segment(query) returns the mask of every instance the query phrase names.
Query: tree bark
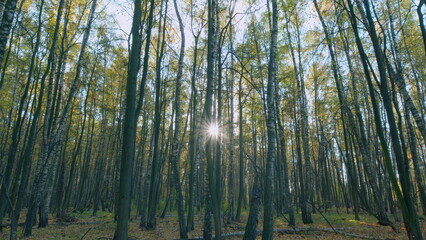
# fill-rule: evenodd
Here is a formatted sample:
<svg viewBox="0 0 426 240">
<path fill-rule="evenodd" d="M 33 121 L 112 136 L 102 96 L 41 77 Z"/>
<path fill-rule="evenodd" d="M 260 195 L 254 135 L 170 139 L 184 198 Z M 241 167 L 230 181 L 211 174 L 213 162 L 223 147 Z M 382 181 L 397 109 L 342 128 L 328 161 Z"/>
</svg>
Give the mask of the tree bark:
<svg viewBox="0 0 426 240">
<path fill-rule="evenodd" d="M 165 24 L 166 20 L 166 16 L 161 16 L 160 19 L 160 26 L 159 30 L 160 34 L 157 44 L 157 50 L 158 48 L 156 65 L 155 88 L 155 105 L 154 114 L 153 153 L 151 177 L 148 206 L 147 224 L 146 228 L 149 230 L 152 230 L 156 228 L 156 213 L 158 205 L 157 196 L 158 195 L 160 167 L 161 167 L 160 160 L 160 145 L 159 141 L 161 120 L 161 109 L 160 96 L 162 95 L 161 86 L 161 68 L 164 51 L 165 41 L 165 34 L 166 28 Z M 162 0 L 160 9 L 161 15 L 163 14 L 163 6 L 164 2 Z M 167 13 L 168 2 L 166 1 L 165 12 Z"/>
<path fill-rule="evenodd" d="M 231 56 L 231 75 L 228 81 L 227 91 L 228 95 L 229 114 L 228 129 L 229 146 L 228 179 L 228 202 L 229 220 L 232 221 L 235 219 L 235 209 L 234 172 L 235 151 L 234 148 L 234 88 L 234 83 L 235 73 L 233 69 L 234 67 L 234 58 L 235 57 Z M 233 42 L 233 28 L 231 23 L 230 28 L 230 33 L 229 37 L 230 45 L 230 51 L 234 53 Z"/>
<path fill-rule="evenodd" d="M 252 109 L 253 126 L 252 134 L 253 144 L 253 165 L 252 167 L 255 173 L 251 191 L 250 194 L 250 200 L 249 204 L 250 206 L 249 213 L 246 225 L 243 239 L 248 240 L 255 240 L 258 232 L 257 228 L 258 224 L 259 213 L 261 208 L 262 196 L 262 191 L 260 185 L 260 172 L 258 171 L 257 160 L 257 132 L 256 125 L 255 121 L 253 117 L 254 114 Z"/>
<path fill-rule="evenodd" d="M 242 97 L 243 99 L 242 84 L 242 78 L 243 80 L 242 76 L 239 81 L 238 103 L 239 115 L 239 188 L 238 203 L 236 213 L 236 220 L 239 221 L 241 217 L 241 211 L 245 194 L 244 183 L 244 146 L 243 125 L 243 104 Z"/>
<path fill-rule="evenodd" d="M 216 124 L 212 112 L 214 87 L 215 66 L 217 58 L 217 27 L 218 29 L 217 20 L 218 8 L 216 0 L 208 0 L 208 17 L 207 62 L 207 81 L 205 101 L 200 129 L 205 136 L 204 139 L 206 139 L 205 152 L 207 167 L 207 179 L 208 191 L 206 194 L 206 215 L 205 222 L 209 223 L 208 216 L 210 210 L 213 214 L 215 235 L 215 239 L 221 239 L 221 227 L 220 206 L 215 176 L 215 171 L 213 155 L 213 147 L 217 140 L 212 136 L 207 136 L 209 127 L 213 124 Z M 208 232 L 208 224 L 205 223 L 205 231 Z M 209 209 L 210 205 L 212 209 Z"/>
<path fill-rule="evenodd" d="M 3 66 L 3 60 L 6 48 L 7 43 L 14 18 L 15 13 L 18 0 L 7 0 L 5 4 L 4 9 L 2 13 L 2 19 L 0 25 L 0 66 Z M 0 90 L 2 86 L 0 84 Z"/>
<path fill-rule="evenodd" d="M 180 32 L 181 32 L 181 43 L 178 64 L 178 70 L 176 78 L 175 103 L 174 102 L 175 108 L 174 130 L 172 155 L 172 163 L 174 175 L 174 183 L 176 191 L 178 208 L 178 218 L 179 222 L 180 238 L 184 239 L 188 238 L 187 229 L 185 219 L 183 200 L 180 178 L 179 164 L 180 154 L 180 150 L 179 137 L 181 116 L 180 107 L 180 100 L 183 68 L 185 47 L 185 39 L 184 26 L 181 18 L 176 0 L 173 0 L 174 4 L 176 15 L 178 19 Z"/>
<path fill-rule="evenodd" d="M 121 148 L 121 159 L 118 204 L 117 206 L 118 210 L 117 214 L 118 216 L 116 228 L 114 236 L 115 240 L 128 240 L 128 225 L 131 203 L 132 172 L 135 152 L 136 130 L 136 124 L 137 120 L 135 99 L 136 101 L 136 85 L 140 62 L 140 55 L 142 42 L 142 38 L 140 31 L 142 12 L 142 0 L 134 0 L 134 9 L 131 33 L 132 35 L 132 44 L 129 56 L 126 90 L 126 103 L 123 127 L 123 140 Z M 139 90 L 143 92 L 145 85 Z"/>
<path fill-rule="evenodd" d="M 271 0 L 272 6 L 272 22 L 270 38 L 270 47 L 268 69 L 267 94 L 267 119 L 266 123 L 267 129 L 267 153 L 266 166 L 264 180 L 264 218 L 262 240 L 268 240 L 273 239 L 274 214 L 273 197 L 274 168 L 274 164 L 276 156 L 276 151 L 275 153 L 276 146 L 275 125 L 276 117 L 274 97 L 275 85 L 275 80 L 277 68 L 276 57 L 277 59 L 277 46 L 278 24 L 278 17 L 277 0 Z"/>
<path fill-rule="evenodd" d="M 421 30 L 423 41 L 425 53 L 425 57 L 426 55 L 426 30 L 422 8 L 425 4 L 425 0 L 420 0 L 418 5 L 417 6 L 416 10 L 419 20 L 419 25 Z"/>
<path fill-rule="evenodd" d="M 197 172 L 198 164 L 196 165 L 197 151 L 201 151 L 197 148 L 198 144 L 198 137 L 199 133 L 197 133 L 198 126 L 196 125 L 197 117 L 197 91 L 195 83 L 196 79 L 197 60 L 199 35 L 195 35 L 194 38 L 195 43 L 194 46 L 194 53 L 192 66 L 191 81 L 191 119 L 190 123 L 191 125 L 190 130 L 189 155 L 190 168 L 189 179 L 189 191 L 188 210 L 187 227 L 188 231 L 194 230 L 194 209 L 196 197 L 197 176 Z"/>
</svg>

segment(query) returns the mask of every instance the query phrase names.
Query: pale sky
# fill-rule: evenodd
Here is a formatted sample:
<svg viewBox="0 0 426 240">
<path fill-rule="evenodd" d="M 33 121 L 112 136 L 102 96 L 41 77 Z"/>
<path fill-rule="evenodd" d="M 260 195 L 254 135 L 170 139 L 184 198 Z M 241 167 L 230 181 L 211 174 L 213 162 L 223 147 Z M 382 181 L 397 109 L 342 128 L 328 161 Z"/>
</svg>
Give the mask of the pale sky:
<svg viewBox="0 0 426 240">
<path fill-rule="evenodd" d="M 132 23 L 133 7 L 133 1 L 129 0 L 116 0 L 103 3 L 103 7 L 105 7 L 107 13 L 111 15 L 115 18 L 117 25 L 113 28 L 118 28 L 117 33 L 121 34 L 125 34 L 127 37 L 130 32 Z M 234 22 L 236 29 L 238 29 L 236 38 L 242 37 L 248 17 L 244 13 L 248 11 L 249 7 L 245 2 L 245 0 L 237 0 L 235 10 L 236 15 Z M 190 17 L 189 14 L 185 13 L 181 7 L 180 12 L 182 18 L 185 23 L 185 27 L 186 47 L 190 47 L 193 43 L 193 39 L 191 31 Z M 169 2 L 169 16 L 172 20 L 171 24 L 178 32 L 178 23 L 176 17 L 174 6 L 171 0 Z M 256 9 L 256 14 L 260 14 L 262 12 L 266 9 L 265 3 L 261 3 L 256 6 L 251 6 L 252 9 Z M 178 5 L 182 5 L 182 1 L 178 0 Z"/>
</svg>

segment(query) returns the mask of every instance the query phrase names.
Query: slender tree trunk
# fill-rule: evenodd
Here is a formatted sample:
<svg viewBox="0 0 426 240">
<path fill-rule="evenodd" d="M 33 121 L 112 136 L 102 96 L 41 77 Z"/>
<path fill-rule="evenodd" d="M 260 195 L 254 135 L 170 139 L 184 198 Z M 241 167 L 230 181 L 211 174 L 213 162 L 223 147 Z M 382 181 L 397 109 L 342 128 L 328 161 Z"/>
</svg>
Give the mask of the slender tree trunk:
<svg viewBox="0 0 426 240">
<path fill-rule="evenodd" d="M 262 240 L 268 240 L 273 239 L 274 217 L 273 195 L 274 169 L 274 164 L 276 156 L 276 151 L 275 153 L 276 146 L 275 125 L 276 117 L 274 97 L 275 85 L 275 81 L 277 66 L 276 60 L 277 54 L 278 17 L 277 0 L 271 0 L 272 6 L 272 22 L 270 40 L 270 48 L 268 68 L 267 95 L 267 119 L 266 123 L 267 129 L 267 153 L 266 166 L 264 180 L 264 218 Z"/>
<path fill-rule="evenodd" d="M 160 25 L 160 35 L 157 44 L 157 50 L 158 48 L 156 66 L 155 89 L 155 98 L 154 121 L 154 140 L 152 165 L 151 178 L 149 193 L 148 211 L 147 220 L 147 224 L 146 229 L 152 230 L 156 228 L 156 213 L 158 205 L 157 197 L 158 193 L 158 189 L 160 182 L 160 170 L 161 166 L 160 157 L 160 146 L 159 139 L 160 135 L 161 115 L 161 104 L 160 100 L 161 92 L 161 68 L 164 51 L 165 41 L 165 33 L 166 29 L 165 28 L 166 16 L 161 16 Z M 162 15 L 164 2 L 162 0 L 160 10 Z M 167 12 L 168 1 L 165 2 L 166 14 Z"/>
<path fill-rule="evenodd" d="M 184 26 L 179 12 L 178 7 L 176 0 L 174 0 L 174 4 L 176 15 L 178 19 L 181 36 L 181 46 L 179 55 L 178 66 L 178 70 L 176 78 L 175 103 L 175 117 L 173 142 L 172 157 L 172 165 L 174 174 L 174 183 L 176 191 L 178 208 L 178 215 L 180 234 L 180 238 L 184 239 L 188 238 L 184 210 L 182 191 L 181 187 L 179 167 L 180 151 L 179 139 L 180 125 L 181 116 L 180 107 L 180 100 L 183 68 L 185 47 L 185 39 Z"/>
<path fill-rule="evenodd" d="M 312 176 L 311 175 L 309 153 L 309 136 L 307 118 L 306 99 L 302 75 L 301 64 L 297 65 L 295 52 L 291 38 L 289 24 L 289 17 L 285 10 L 284 12 L 286 20 L 286 27 L 287 37 L 289 41 L 289 46 L 293 64 L 297 89 L 297 93 L 296 97 L 298 102 L 301 121 L 296 118 L 296 136 L 297 148 L 300 189 L 300 200 L 302 212 L 302 219 L 305 224 L 312 223 L 312 219 L 311 215 L 312 209 L 311 203 L 312 199 L 310 194 L 311 190 L 308 188 L 312 188 L 310 180 Z M 302 151 L 300 141 L 300 133 L 302 136 L 303 145 L 302 147 L 304 152 L 303 156 L 305 160 L 305 170 L 306 174 L 303 174 L 302 155 Z M 298 41 L 299 63 L 301 62 L 300 57 L 300 34 L 298 29 L 297 33 Z M 297 30 L 298 26 L 296 26 Z"/>
<path fill-rule="evenodd" d="M 423 215 L 426 215 L 426 188 L 423 182 L 422 172 L 420 169 L 419 163 L 420 161 L 418 152 L 417 147 L 418 145 L 414 129 L 412 125 L 407 106 L 404 107 L 405 113 L 404 111 L 405 116 L 407 129 L 408 133 L 408 141 L 410 148 L 413 164 L 415 175 L 415 180 L 417 184 L 420 200 L 423 212 Z"/>
<path fill-rule="evenodd" d="M 408 109 L 412 115 L 417 126 L 423 138 L 423 140 L 426 144 L 426 125 L 424 120 L 420 112 L 414 104 L 414 102 L 411 97 L 406 88 L 406 85 L 403 77 L 402 70 L 401 68 L 395 70 L 388 60 L 387 61 L 387 68 L 389 71 L 390 76 L 390 80 L 394 82 L 397 86 L 403 100 Z M 401 63 L 399 58 L 395 60 L 399 63 L 396 63 L 401 66 Z"/>
<path fill-rule="evenodd" d="M 249 201 L 250 208 L 248 217 L 246 225 L 243 239 L 246 240 L 255 240 L 257 235 L 257 227 L 259 218 L 259 214 L 261 207 L 262 195 L 262 191 L 259 185 L 259 180 L 260 182 L 259 176 L 255 176 L 250 195 L 250 203 Z"/>
<path fill-rule="evenodd" d="M 252 133 L 253 145 L 253 169 L 255 174 L 253 183 L 252 188 L 250 194 L 250 200 L 249 204 L 250 206 L 249 213 L 246 225 L 243 239 L 248 240 L 252 240 L 256 239 L 259 214 L 261 208 L 262 194 L 261 186 L 260 181 L 260 172 L 258 171 L 257 160 L 257 134 L 256 123 L 253 119 L 253 127 Z M 252 120 L 254 114 L 252 109 Z"/>
<path fill-rule="evenodd" d="M 244 147 L 243 126 L 243 102 L 242 97 L 243 99 L 242 82 L 242 76 L 239 81 L 238 105 L 239 113 L 239 188 L 238 203 L 236 213 L 236 220 L 239 221 L 241 217 L 241 212 L 244 198 L 245 194 L 244 183 Z"/>
<path fill-rule="evenodd" d="M 189 189 L 188 212 L 187 227 L 188 231 L 194 230 L 194 210 L 196 197 L 197 175 L 198 164 L 196 164 L 196 153 L 201 150 L 197 148 L 198 144 L 197 129 L 198 128 L 196 124 L 197 118 L 197 90 L 195 85 L 196 77 L 197 62 L 198 48 L 199 35 L 196 35 L 194 41 L 195 40 L 193 61 L 191 77 L 191 102 L 192 106 L 191 113 L 191 120 L 189 150 L 190 165 L 189 182 Z"/>
<path fill-rule="evenodd" d="M 416 10 L 419 20 L 419 25 L 421 30 L 423 41 L 425 53 L 425 57 L 426 55 L 426 30 L 422 8 L 425 4 L 425 0 L 420 0 L 418 5 L 417 6 Z"/>
<path fill-rule="evenodd" d="M 132 30 L 131 31 L 133 37 L 132 40 L 132 45 L 129 56 L 129 65 L 127 74 L 126 97 L 126 107 L 124 115 L 123 132 L 123 141 L 122 146 L 120 174 L 118 209 L 117 216 L 118 214 L 117 224 L 114 235 L 114 239 L 119 240 L 127 240 L 128 236 L 128 224 L 130 211 L 131 199 L 132 175 L 134 156 L 135 152 L 136 130 L 136 123 L 137 117 L 135 100 L 136 102 L 136 85 L 140 62 L 140 55 L 142 44 L 142 37 L 140 32 L 140 28 L 142 15 L 142 0 L 134 0 L 135 8 L 133 14 Z M 140 89 L 141 92 L 144 92 L 145 87 L 143 83 Z"/>
<path fill-rule="evenodd" d="M 234 90 L 233 92 L 235 73 L 233 69 L 234 67 L 234 58 L 235 57 L 231 56 L 231 75 L 228 81 L 227 91 L 228 95 L 227 97 L 229 101 L 228 104 L 229 115 L 228 130 L 229 145 L 228 180 L 228 202 L 229 220 L 232 221 L 235 219 L 235 195 L 234 188 L 235 190 L 234 183 L 234 163 L 235 159 L 234 142 Z M 232 52 L 234 51 L 233 44 L 233 28 L 231 23 L 230 28 L 230 33 L 229 37 L 230 45 L 230 51 Z"/>
<path fill-rule="evenodd" d="M 6 5 L 6 0 L 0 0 L 0 19 L 2 19 L 4 11 L 5 3 Z"/>
<path fill-rule="evenodd" d="M 141 85 L 140 88 L 140 92 L 138 101 L 138 105 L 136 107 L 136 115 L 139 116 L 140 111 L 141 111 L 144 99 L 145 91 L 142 91 L 142 88 L 145 88 L 145 86 L 148 74 L 149 52 L 151 41 L 151 34 L 153 26 L 154 13 L 155 5 L 155 1 L 151 0 L 150 4 L 147 29 L 146 36 L 146 42 L 145 46 L 143 64 Z M 152 164 L 151 158 L 148 158 L 148 162 L 144 184 L 144 191 L 143 189 L 144 196 L 142 196 L 141 205 L 141 210 L 140 214 L 141 216 L 139 228 L 146 227 L 147 223 L 147 217 L 146 213 L 149 194 L 150 180 Z M 150 142 L 152 143 L 153 137 L 152 136 Z M 152 144 L 149 145 L 152 150 Z M 150 149 L 150 155 L 152 152 Z M 137 118 L 134 120 L 137 121 Z"/>
<path fill-rule="evenodd" d="M 276 160 L 280 162 L 282 168 L 278 174 L 282 175 L 281 177 L 280 186 L 283 185 L 278 193 L 283 202 L 279 204 L 284 204 L 285 210 L 284 212 L 289 214 L 289 219 L 288 226 L 295 226 L 295 219 L 293 203 L 290 191 L 289 180 L 289 174 L 288 169 L 286 145 L 284 131 L 284 127 L 281 121 L 280 107 L 280 100 L 278 90 L 278 83 L 276 80 L 275 91 L 276 114 L 277 116 L 277 144 L 279 144 L 279 154 L 280 158 Z"/>
<path fill-rule="evenodd" d="M 16 8 L 18 0 L 6 0 L 5 7 L 4 5 L 4 9 L 2 12 L 2 19 L 0 25 L 0 66 L 3 66 L 3 60 L 6 48 L 7 43 L 14 18 Z M 0 90 L 2 86 L 0 84 Z"/>
<path fill-rule="evenodd" d="M 204 133 L 206 135 L 210 126 L 215 123 L 212 113 L 214 86 L 215 67 L 217 56 L 217 20 L 218 8 L 216 0 L 208 0 L 208 36 L 207 45 L 208 43 L 207 52 L 207 81 L 205 102 L 204 107 L 201 124 L 201 129 Z M 206 142 L 205 151 L 207 167 L 207 179 L 208 191 L 206 195 L 205 222 L 205 233 L 208 237 L 209 227 L 209 212 L 213 212 L 215 235 L 215 239 L 221 239 L 221 224 L 219 200 L 218 195 L 218 191 L 215 178 L 215 171 L 213 155 L 213 147 L 217 139 L 213 139 L 213 136 L 205 136 Z"/>
<path fill-rule="evenodd" d="M 141 0 L 135 0 L 132 27 L 131 31 L 132 35 L 132 44 L 129 56 L 126 90 L 126 104 L 123 127 L 123 140 L 121 148 L 121 160 L 120 175 L 118 209 L 118 216 L 116 228 L 114 236 L 114 240 L 128 240 L 128 225 L 131 203 L 131 185 L 132 173 L 135 149 L 136 133 L 136 107 L 135 103 L 136 97 L 136 85 L 140 62 L 140 56 L 142 41 L 140 31 L 142 12 Z M 144 91 L 144 85 L 139 91 Z"/>
<path fill-rule="evenodd" d="M 139 97 L 138 102 L 136 108 L 136 113 L 135 124 L 140 114 L 143 104 L 145 92 L 145 87 L 148 74 L 148 66 L 150 53 L 149 51 L 151 48 L 150 43 L 151 45 L 151 36 L 153 25 L 154 14 L 155 4 L 155 0 L 150 0 L 150 6 L 148 20 L 146 36 L 146 40 L 144 54 L 143 64 L 142 75 L 141 83 L 139 89 Z M 142 15 L 142 8 L 139 10 L 141 11 L 140 15 Z M 142 47 L 142 42 L 140 44 Z"/>
</svg>

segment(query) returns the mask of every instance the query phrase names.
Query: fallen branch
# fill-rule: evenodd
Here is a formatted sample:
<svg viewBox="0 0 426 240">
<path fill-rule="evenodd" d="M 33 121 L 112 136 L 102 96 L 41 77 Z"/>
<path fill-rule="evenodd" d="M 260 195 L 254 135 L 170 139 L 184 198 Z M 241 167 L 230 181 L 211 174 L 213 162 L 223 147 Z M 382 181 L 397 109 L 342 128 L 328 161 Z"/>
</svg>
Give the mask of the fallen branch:
<svg viewBox="0 0 426 240">
<path fill-rule="evenodd" d="M 336 230 L 337 233 L 347 236 L 358 238 L 365 239 L 379 240 L 382 238 L 378 238 L 366 236 L 357 234 L 344 232 L 342 231 Z"/>
<path fill-rule="evenodd" d="M 59 226 L 72 225 L 89 225 L 96 224 L 111 223 L 111 221 L 98 221 L 94 222 L 59 222 L 49 223 L 49 225 Z M 9 223 L 1 225 L 1 227 L 10 227 L 10 225 L 12 224 Z M 21 223 L 19 223 L 18 226 L 20 227 L 24 226 L 25 223 L 23 222 Z"/>
<path fill-rule="evenodd" d="M 93 226 L 91 229 L 90 227 L 80 239 L 81 240 L 83 240 L 86 235 L 87 235 L 89 231 L 93 229 Z"/>
<path fill-rule="evenodd" d="M 310 231 L 321 231 L 326 232 L 339 234 L 351 237 L 359 238 L 364 239 L 379 240 L 379 238 L 371 237 L 357 234 L 345 232 L 343 230 L 349 229 L 347 228 L 304 228 L 302 229 L 282 229 L 285 231 L 283 231 L 279 229 L 274 230 L 274 232 L 281 233 L 293 234 L 294 233 Z"/>
<path fill-rule="evenodd" d="M 111 223 L 111 221 L 97 221 L 95 222 L 58 222 L 50 224 L 52 225 L 57 225 L 61 226 L 68 225 L 89 225 L 96 224 Z"/>
<path fill-rule="evenodd" d="M 351 237 L 365 239 L 380 240 L 380 238 L 377 238 L 350 233 L 345 232 L 342 230 L 346 230 L 349 228 L 294 228 L 292 229 L 275 229 L 274 231 L 275 233 L 288 234 L 292 234 L 306 232 L 317 231 L 328 232 L 338 234 L 340 234 Z M 243 236 L 245 232 L 241 231 L 243 232 L 237 232 L 225 233 L 221 235 L 222 238 L 226 238 L 239 236 Z M 205 238 L 201 237 L 196 237 L 194 238 L 190 238 L 186 240 L 201 240 Z M 262 234 L 262 230 L 258 230 L 256 234 Z M 213 234 L 212 238 L 216 237 Z"/>
</svg>

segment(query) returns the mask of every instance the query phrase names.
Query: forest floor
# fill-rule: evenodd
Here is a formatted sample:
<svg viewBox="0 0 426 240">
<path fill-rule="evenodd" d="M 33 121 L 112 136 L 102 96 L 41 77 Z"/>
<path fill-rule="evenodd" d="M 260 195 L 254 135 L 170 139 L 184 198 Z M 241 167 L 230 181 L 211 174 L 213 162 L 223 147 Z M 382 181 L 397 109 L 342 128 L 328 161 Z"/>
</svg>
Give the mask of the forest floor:
<svg viewBox="0 0 426 240">
<path fill-rule="evenodd" d="M 403 224 L 400 221 L 395 223 L 398 232 L 393 231 L 390 227 L 382 226 L 378 225 L 376 220 L 372 217 L 364 214 L 360 215 L 360 221 L 355 221 L 353 215 L 340 211 L 338 212 L 334 211 L 321 214 L 317 213 L 313 215 L 314 224 L 307 225 L 303 224 L 299 214 L 296 215 L 296 226 L 292 228 L 288 226 L 283 218 L 276 218 L 275 223 L 275 229 L 283 229 L 288 230 L 275 233 L 274 239 L 364 239 L 380 239 L 387 240 L 396 239 L 407 239 Z M 33 240 L 40 239 L 85 240 L 105 240 L 112 239 L 114 233 L 115 225 L 112 214 L 108 212 L 98 212 L 97 216 L 91 216 L 91 212 L 85 212 L 81 213 L 71 213 L 76 221 L 72 222 L 62 222 L 56 219 L 52 215 L 49 227 L 43 228 L 34 228 L 32 237 L 26 238 L 20 237 L 22 232 L 22 225 L 18 229 L 19 239 Z M 169 215 L 162 219 L 158 218 L 156 230 L 141 230 L 138 226 L 138 219 L 132 220 L 129 225 L 129 238 L 134 239 L 139 239 L 166 240 L 179 238 L 179 229 L 177 216 L 173 215 Z M 229 233 L 243 233 L 245 225 L 246 215 L 243 215 L 243 221 L 229 224 L 223 225 L 222 230 L 224 234 Z M 195 230 L 189 233 L 190 238 L 202 237 L 202 215 L 196 217 L 195 225 Z M 0 234 L 0 239 L 5 240 L 9 239 L 9 227 L 5 227 Z M 426 222 L 423 218 L 421 222 L 424 236 L 426 236 Z M 225 239 L 242 239 L 242 235 L 237 236 L 227 237 Z M 261 219 L 258 228 L 261 229 Z M 259 233 L 258 239 L 261 238 Z M 337 234 L 333 229 L 337 230 Z M 24 216 L 20 219 L 25 219 Z"/>
</svg>

